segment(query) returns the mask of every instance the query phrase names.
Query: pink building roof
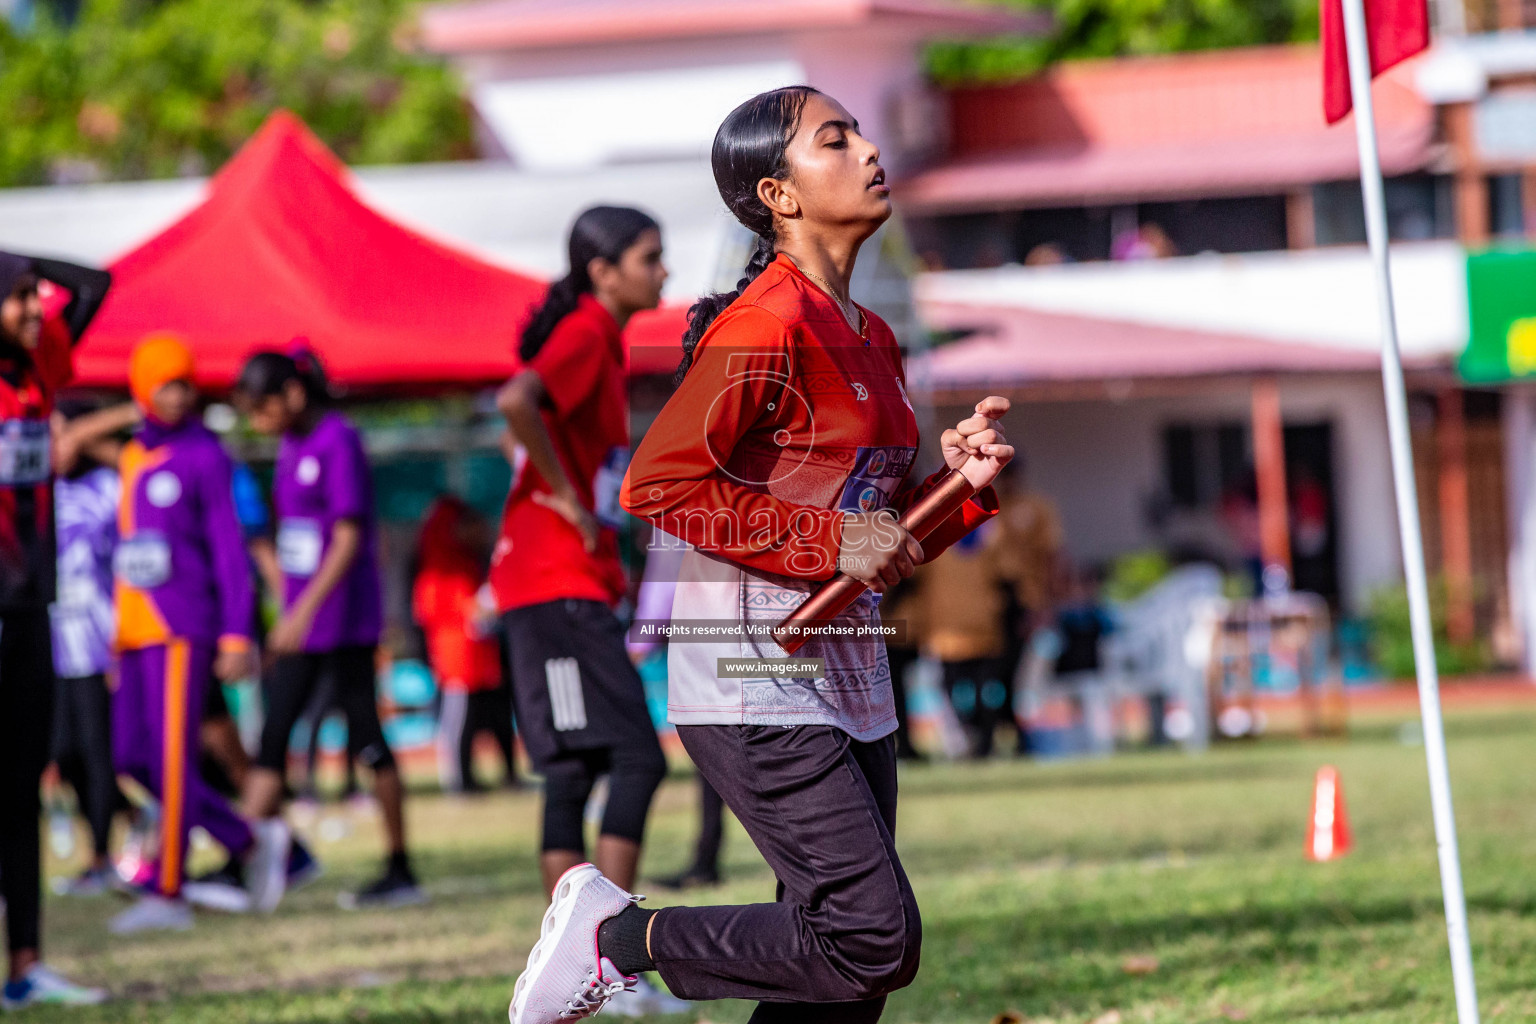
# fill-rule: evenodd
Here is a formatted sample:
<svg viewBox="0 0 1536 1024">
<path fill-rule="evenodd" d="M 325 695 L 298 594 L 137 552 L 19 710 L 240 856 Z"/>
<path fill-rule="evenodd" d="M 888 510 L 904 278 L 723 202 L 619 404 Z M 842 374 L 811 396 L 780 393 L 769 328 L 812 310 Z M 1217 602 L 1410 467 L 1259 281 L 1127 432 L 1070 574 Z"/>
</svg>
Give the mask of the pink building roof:
<svg viewBox="0 0 1536 1024">
<path fill-rule="evenodd" d="M 1066 63 L 1043 75 L 1008 85 L 960 88 L 950 92 L 952 146 L 950 160 L 900 184 L 899 197 L 909 209 L 937 212 L 1272 192 L 1307 184 L 1351 177 L 1358 169 L 1352 123 L 1328 127 L 1323 122 L 1320 59 L 1316 46 L 1252 48 L 1172 56 Z M 1434 156 L 1434 110 L 1409 85 L 1412 61 L 1385 75 L 1375 90 L 1384 170 L 1397 175 L 1426 166 Z"/>
<path fill-rule="evenodd" d="M 895 18 L 939 32 L 987 32 L 1040 30 L 1047 22 L 1039 15 L 1013 12 L 966 0 L 679 0 L 467 0 L 430 6 L 419 17 L 424 40 L 429 49 L 441 52 L 546 48 L 596 43 L 858 27 L 876 18 Z"/>
<path fill-rule="evenodd" d="M 1043 312 L 1021 307 L 992 307 L 929 301 L 920 304 L 921 318 L 928 327 L 939 330 L 975 330 L 976 334 L 931 350 L 917 358 L 909 371 L 915 383 L 941 393 L 973 388 L 1209 377 L 1239 377 L 1266 374 L 1354 373 L 1379 371 L 1380 359 L 1374 352 L 1268 340 L 1246 336 Z M 1432 358 L 1409 361 L 1416 367 L 1436 365 Z"/>
</svg>

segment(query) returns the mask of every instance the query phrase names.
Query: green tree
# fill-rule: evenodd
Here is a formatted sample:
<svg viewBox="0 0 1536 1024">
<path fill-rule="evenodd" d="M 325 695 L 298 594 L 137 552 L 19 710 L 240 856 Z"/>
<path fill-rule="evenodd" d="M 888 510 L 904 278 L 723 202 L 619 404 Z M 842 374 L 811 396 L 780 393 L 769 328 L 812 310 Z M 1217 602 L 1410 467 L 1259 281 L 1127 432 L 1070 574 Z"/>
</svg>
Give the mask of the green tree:
<svg viewBox="0 0 1536 1024">
<path fill-rule="evenodd" d="M 1029 76 L 1060 60 L 1150 54 L 1313 40 L 1318 37 L 1317 0 L 997 0 L 1006 6 L 1050 13 L 1055 29 L 1043 37 L 1004 36 L 981 42 L 943 42 L 929 48 L 928 71 L 941 82 L 992 81 Z"/>
<path fill-rule="evenodd" d="M 0 21 L 0 110 L 6 111 L 0 137 L 0 185 L 18 185 L 93 178 L 149 178 L 205 173 L 221 165 L 273 110 L 284 106 L 299 115 L 347 162 L 364 164 L 461 158 L 472 155 L 470 119 L 458 84 L 447 68 L 414 52 L 408 0 L 87 0 L 72 27 L 44 16 L 20 33 Z"/>
</svg>

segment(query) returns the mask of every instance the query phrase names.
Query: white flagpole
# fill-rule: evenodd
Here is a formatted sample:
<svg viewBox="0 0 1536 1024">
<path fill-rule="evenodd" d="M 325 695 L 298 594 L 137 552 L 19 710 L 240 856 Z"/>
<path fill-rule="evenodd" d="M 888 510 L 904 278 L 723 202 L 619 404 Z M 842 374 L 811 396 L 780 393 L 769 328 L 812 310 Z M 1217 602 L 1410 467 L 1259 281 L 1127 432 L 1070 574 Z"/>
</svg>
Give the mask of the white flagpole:
<svg viewBox="0 0 1536 1024">
<path fill-rule="evenodd" d="M 1367 27 L 1363 0 L 1342 0 L 1351 88 L 1356 124 L 1367 235 L 1375 277 L 1382 336 L 1382 370 L 1400 531 L 1434 823 L 1459 1024 L 1478 1024 L 1479 1017 L 1442 720 L 1406 401 L 1389 270 L 1388 236 L 1372 99 Z"/>
</svg>

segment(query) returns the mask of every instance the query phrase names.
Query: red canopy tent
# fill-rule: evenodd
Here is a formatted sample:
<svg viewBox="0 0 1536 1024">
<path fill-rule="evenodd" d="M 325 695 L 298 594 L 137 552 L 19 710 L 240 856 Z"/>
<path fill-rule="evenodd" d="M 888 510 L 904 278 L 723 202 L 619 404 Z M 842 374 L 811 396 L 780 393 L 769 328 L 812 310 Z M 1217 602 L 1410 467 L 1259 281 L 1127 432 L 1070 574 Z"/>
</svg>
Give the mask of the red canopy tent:
<svg viewBox="0 0 1536 1024">
<path fill-rule="evenodd" d="M 111 264 L 115 285 L 76 356 L 78 385 L 122 386 L 130 351 L 147 334 L 166 331 L 188 342 L 198 357 L 200 384 L 215 388 L 228 385 L 252 350 L 285 346 L 295 337 L 307 338 L 336 382 L 354 388 L 482 384 L 506 378 L 516 367 L 516 338 L 546 285 L 535 278 L 491 265 L 405 229 L 366 206 L 350 189 L 346 168 L 294 115 L 278 111 L 211 181 L 206 199 L 198 208 Z M 676 365 L 682 313 L 674 306 L 636 319 L 629 333 L 638 345 L 633 372 L 664 372 Z"/>
</svg>

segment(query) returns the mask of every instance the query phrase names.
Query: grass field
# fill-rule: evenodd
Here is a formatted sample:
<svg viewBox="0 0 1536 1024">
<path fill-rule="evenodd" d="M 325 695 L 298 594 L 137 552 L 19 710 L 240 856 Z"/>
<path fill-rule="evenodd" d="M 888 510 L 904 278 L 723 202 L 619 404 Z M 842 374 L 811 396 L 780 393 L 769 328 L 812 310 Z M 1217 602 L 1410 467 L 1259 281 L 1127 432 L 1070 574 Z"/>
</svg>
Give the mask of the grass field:
<svg viewBox="0 0 1536 1024">
<path fill-rule="evenodd" d="M 1422 747 L 1404 739 L 1395 720 L 1358 723 L 1350 741 L 1299 743 L 1278 738 L 1192 757 L 1170 752 L 1130 754 L 1095 763 L 953 765 L 904 768 L 899 846 L 924 910 L 923 966 L 915 985 L 890 999 L 887 1022 L 988 1022 L 1007 1009 L 1032 1022 L 1453 1022 L 1454 1012 Z M 296 1024 L 500 1021 L 545 903 L 534 868 L 537 798 L 510 793 L 467 802 L 422 795 L 409 807 L 420 872 L 432 894 L 431 905 L 396 912 L 347 914 L 334 909 L 337 891 L 374 870 L 374 825 L 360 817 L 350 837 L 319 846 L 329 874 L 267 919 L 202 917 L 194 932 L 112 942 L 102 926 L 117 902 L 48 900 L 46 932 L 51 961 L 70 974 L 109 985 L 118 1000 L 94 1010 L 32 1011 L 17 1019 L 41 1022 L 286 1022 Z M 1527 706 L 1449 714 L 1450 752 L 1483 1014 L 1489 1020 L 1536 1021 L 1536 773 L 1528 766 L 1536 743 L 1536 711 Z M 1301 855 L 1313 773 L 1324 762 L 1338 765 L 1355 833 L 1355 851 L 1337 863 L 1311 865 Z M 692 834 L 693 787 L 681 777 L 661 791 L 645 868 L 659 874 L 680 868 Z M 727 837 L 727 884 L 692 901 L 771 899 L 772 879 L 741 831 Z M 722 1001 L 669 1020 L 745 1021 L 750 1005 Z"/>
</svg>

